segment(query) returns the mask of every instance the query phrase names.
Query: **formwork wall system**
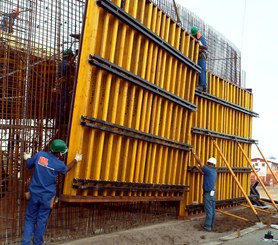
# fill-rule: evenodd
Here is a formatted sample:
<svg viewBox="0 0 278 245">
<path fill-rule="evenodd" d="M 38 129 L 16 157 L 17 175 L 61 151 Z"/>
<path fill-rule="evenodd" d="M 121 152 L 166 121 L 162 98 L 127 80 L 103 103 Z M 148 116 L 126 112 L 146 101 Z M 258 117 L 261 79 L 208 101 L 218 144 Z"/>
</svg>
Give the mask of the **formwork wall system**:
<svg viewBox="0 0 278 245">
<path fill-rule="evenodd" d="M 245 153 L 250 159 L 251 153 L 251 145 L 255 142 L 252 138 L 252 118 L 259 116 L 253 110 L 253 94 L 246 90 L 242 89 L 238 86 L 207 72 L 209 85 L 209 94 L 196 91 L 195 102 L 199 110 L 193 115 L 191 144 L 193 145 L 197 154 L 204 163 L 209 158 L 213 156 L 217 159 L 217 168 L 218 176 L 216 186 L 216 195 L 217 201 L 232 200 L 240 200 L 243 196 L 243 194 L 227 167 L 226 163 L 227 161 L 236 177 L 239 181 L 245 193 L 249 194 L 250 188 L 250 176 L 251 172 L 250 167 L 244 155 Z M 203 203 L 202 190 L 202 184 L 203 176 L 193 167 L 196 163 L 196 159 L 192 158 L 188 167 L 187 183 L 191 190 L 187 198 L 187 213 L 190 214 L 198 212 L 198 208 L 195 203 Z M 226 159 L 222 158 L 220 153 L 213 143 L 214 140 L 218 146 Z M 241 151 L 240 146 L 243 148 L 244 152 Z M 228 206 L 227 202 L 224 206 Z"/>
<path fill-rule="evenodd" d="M 257 116 L 252 110 L 253 94 L 236 85 L 208 72 L 209 92 L 204 94 L 195 90 L 200 69 L 197 64 L 199 48 L 197 41 L 153 2 L 137 0 L 93 1 L 45 1 L 5 0 L 0 3 L 2 17 L 6 16 L 15 7 L 20 8 L 20 14 L 15 21 L 12 32 L 0 29 L 1 55 L 0 65 L 1 105 L 1 171 L 2 183 L 0 203 L 0 240 L 2 244 L 20 241 L 26 204 L 22 196 L 30 181 L 31 172 L 26 171 L 22 157 L 24 151 L 36 152 L 42 150 L 48 150 L 50 141 L 59 137 L 70 143 L 66 161 L 70 163 L 77 151 L 83 153 L 83 160 L 64 178 L 58 178 L 57 193 L 60 201 L 52 211 L 45 238 L 48 242 L 65 237 L 69 239 L 98 234 L 197 213 L 204 210 L 192 205 L 193 201 L 202 202 L 201 175 L 195 171 L 190 149 L 194 148 L 203 161 L 213 154 L 218 160 L 218 177 L 217 188 L 222 190 L 216 194 L 219 201 L 241 198 L 242 194 L 236 186 L 231 190 L 233 183 L 231 176 L 212 144 L 209 133 L 216 139 L 243 186 L 248 191 L 250 170 L 236 146 L 235 138 L 240 141 L 249 157 L 252 143 L 252 117 Z M 62 69 L 63 51 L 68 48 L 75 54 L 68 73 L 64 74 Z M 232 205 L 228 201 L 224 206 Z"/>
<path fill-rule="evenodd" d="M 201 180 L 196 184 L 194 179 L 196 174 L 191 174 L 192 159 L 189 152 L 191 147 L 197 148 L 203 162 L 211 154 L 219 156 L 207 137 L 206 130 L 223 135 L 227 138 L 216 137 L 232 167 L 236 168 L 236 174 L 242 183 L 244 190 L 248 192 L 250 171 L 242 153 L 236 147 L 235 138 L 240 138 L 250 158 L 252 117 L 257 115 L 252 110 L 252 93 L 232 83 L 208 73 L 209 95 L 195 91 L 198 68 L 197 63 L 198 44 L 185 30 L 151 2 L 133 1 L 118 2 L 99 1 L 88 5 L 87 18 L 95 17 L 92 21 L 96 26 L 89 25 L 85 23 L 79 73 L 72 121 L 69 157 L 69 161 L 73 158 L 76 151 L 81 151 L 84 155 L 83 163 L 66 175 L 62 200 L 68 202 L 113 202 L 151 201 L 164 201 L 175 200 L 180 201 L 179 215 L 185 216 L 184 206 L 191 203 L 198 194 L 198 201 L 202 202 Z M 223 162 L 219 160 L 220 173 L 218 187 L 225 183 L 225 189 L 219 195 L 218 200 L 242 197 L 237 186 L 232 192 L 228 183 L 232 184 L 231 176 Z"/>
<path fill-rule="evenodd" d="M 125 1 L 125 5 L 119 8 L 121 1 L 112 2 L 108 1 L 88 2 L 87 18 L 95 18 L 89 23 L 85 23 L 83 38 L 80 64 L 71 129 L 69 147 L 68 160 L 72 159 L 76 151 L 81 151 L 84 156 L 83 164 L 80 164 L 66 176 L 62 199 L 71 202 L 96 201 L 116 201 L 181 200 L 188 187 L 185 186 L 185 171 L 187 159 L 186 153 L 189 149 L 190 137 L 190 118 L 195 109 L 193 102 L 198 69 L 197 62 L 198 47 L 195 40 L 185 32 L 174 22 L 153 4 L 142 1 Z M 128 20 L 131 24 L 127 25 Z"/>
</svg>

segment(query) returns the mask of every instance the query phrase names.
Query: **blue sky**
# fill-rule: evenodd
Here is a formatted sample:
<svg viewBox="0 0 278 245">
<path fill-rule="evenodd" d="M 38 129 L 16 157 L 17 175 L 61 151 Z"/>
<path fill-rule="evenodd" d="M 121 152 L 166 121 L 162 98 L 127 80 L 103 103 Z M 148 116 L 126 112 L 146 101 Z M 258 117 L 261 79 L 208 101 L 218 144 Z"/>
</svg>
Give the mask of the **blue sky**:
<svg viewBox="0 0 278 245">
<path fill-rule="evenodd" d="M 208 24 L 221 33 L 233 43 L 241 50 L 242 58 L 242 67 L 246 72 L 246 88 L 252 88 L 254 96 L 254 111 L 259 113 L 259 118 L 253 118 L 253 132 L 252 139 L 258 140 L 260 149 L 266 158 L 273 156 L 278 160 L 278 147 L 276 144 L 278 137 L 278 114 L 276 108 L 278 104 L 278 66 L 276 65 L 278 58 L 278 33 L 277 29 L 278 17 L 277 8 L 278 10 L 278 0 L 177 0 L 175 1 L 193 12 Z M 261 157 L 255 146 L 252 149 L 252 157 Z"/>
</svg>

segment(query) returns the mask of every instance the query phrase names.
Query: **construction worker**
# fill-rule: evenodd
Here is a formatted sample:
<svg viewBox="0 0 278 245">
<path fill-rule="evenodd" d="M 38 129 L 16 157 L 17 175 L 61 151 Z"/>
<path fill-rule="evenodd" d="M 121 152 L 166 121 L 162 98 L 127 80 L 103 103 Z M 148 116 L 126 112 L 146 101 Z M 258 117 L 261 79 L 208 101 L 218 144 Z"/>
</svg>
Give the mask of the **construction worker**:
<svg viewBox="0 0 278 245">
<path fill-rule="evenodd" d="M 207 48 L 206 40 L 204 36 L 200 34 L 199 29 L 198 27 L 194 26 L 191 29 L 191 35 L 195 37 L 199 42 L 199 49 L 198 64 L 201 68 L 201 70 L 199 74 L 199 81 L 198 86 L 197 88 L 202 91 L 206 92 L 207 90 L 206 71 Z"/>
<path fill-rule="evenodd" d="M 204 165 L 200 159 L 193 150 L 192 152 L 197 162 L 196 165 L 197 169 L 204 175 L 203 184 L 203 195 L 204 211 L 205 209 L 206 216 L 203 228 L 207 231 L 212 231 L 214 227 L 215 223 L 215 206 L 216 200 L 215 189 L 215 185 L 217 178 L 216 165 L 217 161 L 214 157 L 210 157 L 207 161 L 207 165 Z"/>
<path fill-rule="evenodd" d="M 6 169 L 7 165 L 6 164 L 7 159 L 4 152 L 0 149 L 0 161 L 1 165 L 0 174 L 1 181 L 0 186 L 1 184 L 0 193 L 0 198 L 3 198 L 8 190 L 8 175 L 5 169 Z"/>
<path fill-rule="evenodd" d="M 56 121 L 57 127 L 61 129 L 64 125 L 68 125 L 70 106 L 72 96 L 73 92 L 73 86 L 75 70 L 75 66 L 74 62 L 76 57 L 71 49 L 65 49 L 63 52 L 63 58 L 59 65 L 59 71 L 56 89 L 57 102 L 57 106 Z"/>
<path fill-rule="evenodd" d="M 66 166 L 63 161 L 59 160 L 59 157 L 66 153 L 68 150 L 67 146 L 64 141 L 60 139 L 57 139 L 51 142 L 50 148 L 51 152 L 46 152 L 42 151 L 37 153 L 31 157 L 31 154 L 24 152 L 24 160 L 26 160 L 26 164 L 28 169 L 34 168 L 34 171 L 31 182 L 29 186 L 29 192 L 26 193 L 26 199 L 28 199 L 25 217 L 25 224 L 22 245 L 29 245 L 33 236 L 33 244 L 39 245 L 43 243 L 43 238 L 46 228 L 47 221 L 53 204 L 56 191 L 56 181 L 59 173 L 65 174 L 73 168 L 76 164 L 78 162 L 82 160 L 82 155 L 77 152 L 73 161 L 72 161 Z"/>
<path fill-rule="evenodd" d="M 13 27 L 15 23 L 15 20 L 18 18 L 19 14 L 19 9 L 17 8 L 13 8 L 12 11 L 13 12 L 9 14 L 5 14 L 2 19 L 1 28 L 1 30 L 9 33 L 13 33 Z"/>
<path fill-rule="evenodd" d="M 63 51 L 63 59 L 60 65 L 59 70 L 59 77 L 66 77 L 70 76 L 70 72 L 74 63 L 75 58 L 77 53 L 75 55 L 73 52 L 70 48 L 68 48 Z"/>
</svg>

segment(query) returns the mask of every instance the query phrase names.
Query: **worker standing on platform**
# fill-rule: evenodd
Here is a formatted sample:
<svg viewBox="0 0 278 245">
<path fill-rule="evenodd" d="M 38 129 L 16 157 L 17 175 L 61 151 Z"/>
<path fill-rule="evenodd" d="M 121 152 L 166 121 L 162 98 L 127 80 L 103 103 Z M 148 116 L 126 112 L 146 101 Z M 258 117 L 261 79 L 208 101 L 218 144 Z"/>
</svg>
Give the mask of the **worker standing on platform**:
<svg viewBox="0 0 278 245">
<path fill-rule="evenodd" d="M 53 204 L 56 192 L 56 181 L 59 173 L 65 174 L 73 168 L 76 164 L 78 162 L 82 160 L 82 155 L 77 152 L 73 161 L 66 166 L 63 161 L 59 160 L 59 157 L 66 153 L 68 150 L 67 146 L 63 140 L 57 139 L 51 143 L 50 148 L 51 152 L 46 152 L 42 151 L 37 153 L 33 156 L 29 153 L 24 153 L 24 160 L 26 160 L 26 164 L 28 169 L 34 168 L 34 171 L 31 182 L 29 186 L 29 192 L 26 193 L 26 199 L 28 199 L 25 217 L 25 224 L 22 245 L 29 245 L 34 235 L 33 244 L 39 245 L 43 243 L 43 238 L 46 228 L 47 221 Z"/>
<path fill-rule="evenodd" d="M 199 80 L 198 87 L 196 87 L 202 91 L 206 92 L 207 90 L 206 71 L 207 48 L 206 40 L 204 36 L 200 34 L 199 29 L 198 27 L 194 26 L 191 29 L 191 35 L 195 37 L 199 42 L 199 49 L 198 64 L 201 68 L 201 70 L 199 74 Z"/>
<path fill-rule="evenodd" d="M 200 159 L 193 150 L 192 152 L 197 162 L 196 166 L 199 171 L 203 174 L 204 174 L 203 185 L 203 198 L 204 208 L 206 215 L 206 216 L 203 228 L 207 231 L 212 231 L 214 227 L 215 223 L 215 206 L 216 200 L 215 189 L 215 185 L 217 178 L 217 174 L 215 166 L 217 161 L 214 157 L 210 157 L 207 161 L 207 165 L 204 165 Z"/>
<path fill-rule="evenodd" d="M 15 20 L 18 18 L 19 14 L 19 9 L 17 8 L 13 8 L 12 11 L 13 12 L 9 14 L 5 14 L 2 19 L 1 28 L 1 30 L 9 33 L 13 33 L 13 27 L 15 23 Z"/>
</svg>

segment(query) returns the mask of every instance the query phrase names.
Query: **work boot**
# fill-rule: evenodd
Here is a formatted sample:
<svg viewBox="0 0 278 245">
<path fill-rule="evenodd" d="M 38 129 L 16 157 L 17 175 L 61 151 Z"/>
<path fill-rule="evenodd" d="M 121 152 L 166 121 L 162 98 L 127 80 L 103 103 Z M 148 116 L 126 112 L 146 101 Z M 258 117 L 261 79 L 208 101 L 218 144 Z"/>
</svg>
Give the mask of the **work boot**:
<svg viewBox="0 0 278 245">
<path fill-rule="evenodd" d="M 208 227 L 203 226 L 203 229 L 208 232 L 211 232 L 213 230 L 210 228 L 206 228 Z"/>
<path fill-rule="evenodd" d="M 197 86 L 196 89 L 200 91 L 203 91 L 203 87 L 201 86 Z"/>
</svg>

